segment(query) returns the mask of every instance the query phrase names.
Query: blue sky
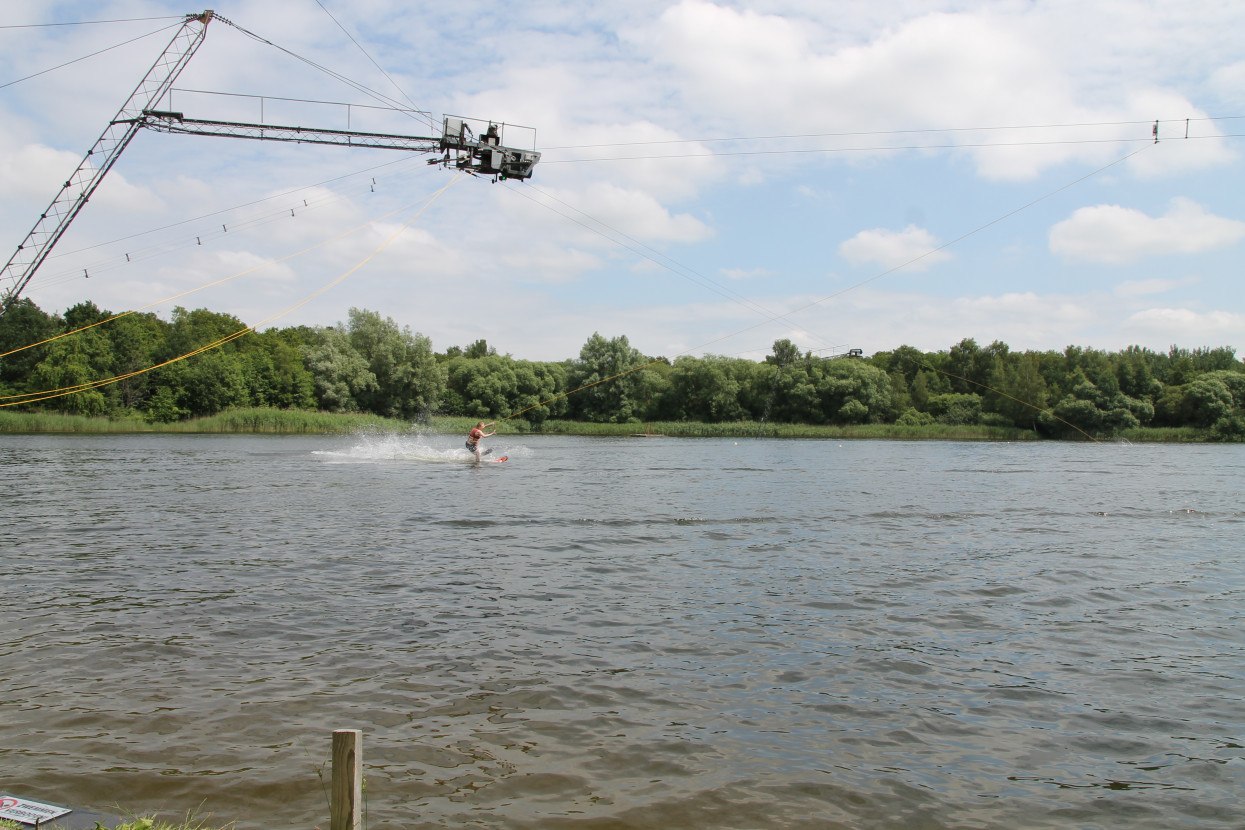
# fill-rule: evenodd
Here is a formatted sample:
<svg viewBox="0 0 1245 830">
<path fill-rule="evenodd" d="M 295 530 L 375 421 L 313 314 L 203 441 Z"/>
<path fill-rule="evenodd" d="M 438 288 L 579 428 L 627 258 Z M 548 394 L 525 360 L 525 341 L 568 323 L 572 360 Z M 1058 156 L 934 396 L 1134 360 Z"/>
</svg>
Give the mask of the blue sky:
<svg viewBox="0 0 1245 830">
<path fill-rule="evenodd" d="M 431 338 L 437 351 L 481 339 L 521 359 L 573 358 L 591 334 L 625 335 L 646 355 L 725 354 L 759 358 L 782 336 L 821 354 L 896 348 L 946 349 L 964 337 L 1026 349 L 1230 346 L 1245 350 L 1245 163 L 1245 55 L 1239 48 L 1245 9 L 1239 2 L 707 2 L 440 4 L 386 0 L 269 0 L 213 3 L 215 12 L 280 49 L 216 20 L 177 84 L 172 106 L 192 117 L 255 121 L 277 123 L 432 135 L 440 127 L 362 107 L 377 102 L 310 65 L 316 64 L 422 111 L 508 122 L 507 143 L 540 149 L 544 157 L 528 183 L 457 177 L 416 154 L 140 133 L 23 293 L 51 312 L 87 299 L 113 311 L 148 307 L 166 317 L 174 304 L 231 313 L 252 325 L 334 324 L 354 306 L 375 310 Z M 84 60 L 75 59 L 157 30 L 198 9 L 167 2 L 62 2 L 7 0 L 0 12 L 0 242 L 6 260 L 172 37 L 169 29 Z M 291 103 L 281 98 L 350 103 L 351 107 Z M 127 22 L 66 26 L 27 25 L 112 20 Z"/>
</svg>

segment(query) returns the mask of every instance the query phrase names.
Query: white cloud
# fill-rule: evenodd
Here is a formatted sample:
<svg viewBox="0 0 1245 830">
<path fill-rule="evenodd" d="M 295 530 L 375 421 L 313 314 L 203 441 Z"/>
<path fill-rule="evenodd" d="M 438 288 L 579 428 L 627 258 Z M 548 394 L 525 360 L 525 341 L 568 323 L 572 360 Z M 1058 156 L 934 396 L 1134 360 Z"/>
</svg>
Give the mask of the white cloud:
<svg viewBox="0 0 1245 830">
<path fill-rule="evenodd" d="M 891 269 L 904 266 L 913 271 L 925 270 L 933 264 L 952 258 L 948 252 L 935 250 L 939 244 L 938 240 L 927 230 L 910 225 L 902 231 L 893 231 L 882 228 L 862 231 L 852 238 L 840 244 L 838 252 L 854 265 L 874 263 L 884 268 Z"/>
<path fill-rule="evenodd" d="M 578 213 L 570 212 L 574 218 L 612 238 L 615 231 L 646 242 L 695 242 L 711 238 L 713 229 L 689 214 L 673 214 L 648 192 L 618 185 L 610 182 L 597 182 L 587 186 L 579 195 L 561 200 L 574 205 Z"/>
<path fill-rule="evenodd" d="M 1227 102 L 1236 104 L 1238 106 L 1245 106 L 1245 59 L 1216 69 L 1210 78 L 1210 87 Z"/>
<path fill-rule="evenodd" d="M 1141 211 L 1116 205 L 1102 205 L 1080 208 L 1070 217 L 1054 226 L 1049 235 L 1050 251 L 1067 261 L 1094 262 L 1108 264 L 1128 264 L 1148 256 L 1172 254 L 1191 254 L 1228 247 L 1245 237 L 1245 222 L 1219 217 L 1208 213 L 1198 204 L 1186 198 L 1172 199 L 1170 208 L 1164 216 L 1152 217 Z"/>
<path fill-rule="evenodd" d="M 26 145 L 11 153 L 5 153 L 0 161 L 0 190 L 11 197 L 40 198 L 49 203 L 56 196 L 57 190 L 82 162 L 82 156 L 71 152 L 57 150 L 41 145 Z M 117 210 L 140 212 L 157 212 L 164 208 L 161 200 L 149 189 L 131 184 L 123 175 L 113 169 L 98 186 L 91 202 Z"/>
<path fill-rule="evenodd" d="M 959 247 L 921 258 L 914 270 L 956 253 L 957 265 L 922 281 L 922 295 L 855 289 L 753 333 L 756 317 L 741 303 L 696 302 L 696 289 L 665 293 L 666 268 L 587 228 L 597 219 L 772 309 L 799 308 L 827 292 L 828 245 L 859 265 L 894 267 L 938 246 L 927 225 L 953 236 L 1134 151 L 1139 152 L 1086 183 L 1099 207 L 1062 215 L 1059 255 L 1104 264 L 1168 251 L 1207 250 L 1239 240 L 1238 159 L 1205 116 L 1244 101 L 1239 33 L 1245 28 L 1245 3 L 1147 4 L 1143 15 L 1134 0 L 1096 4 L 939 0 L 829 4 L 798 0 L 637 0 L 624 4 L 534 4 L 521 15 L 494 15 L 478 0 L 450 7 L 370 0 L 333 11 L 421 109 L 531 124 L 545 157 L 531 182 L 497 184 L 465 177 L 350 280 L 281 322 L 335 322 L 353 305 L 372 308 L 434 336 L 439 347 L 484 338 L 517 356 L 553 360 L 573 355 L 592 330 L 626 335 L 650 354 L 712 341 L 714 351 L 767 353 L 774 337 L 800 333 L 802 347 L 894 348 L 900 341 L 940 350 L 967 336 L 1028 347 L 1202 344 L 1201 327 L 1222 324 L 1205 310 L 1240 311 L 1245 295 L 1228 256 L 1199 258 L 1195 280 L 1160 260 L 1152 272 L 1124 273 L 1109 265 L 1077 269 L 1097 292 L 1051 295 L 1050 256 L 1039 249 L 1056 241 L 1041 210 L 1022 212 Z M 390 167 L 387 153 L 141 133 L 100 192 L 100 200 L 122 197 L 124 211 L 93 201 L 27 292 L 51 311 L 88 298 L 118 310 L 219 278 L 247 263 L 300 252 L 445 185 L 454 177 L 416 157 Z M 0 91 L 0 234 L 13 248 L 168 39 L 163 35 Z M 364 103 L 367 99 L 225 25 L 214 25 L 177 87 Z M 364 261 L 411 214 L 407 213 L 286 263 L 279 280 L 258 275 L 184 301 L 259 321 Z M 390 95 L 397 90 L 328 16 L 289 0 L 279 0 L 230 15 L 248 29 Z M 0 34 L 0 77 L 17 78 L 146 31 L 143 22 L 126 29 L 68 26 Z M 178 94 L 172 107 L 195 117 L 255 120 L 256 100 Z M 346 126 L 332 108 L 289 112 L 273 98 L 265 113 L 312 126 Z M 868 141 L 966 145 L 958 150 L 836 152 Z M 32 20 L 70 18 L 70 6 L 23 1 Z M 462 303 L 466 284 L 482 304 L 506 314 L 476 313 Z M 784 142 L 717 138 L 840 133 Z M 184 14 L 171 0 L 146 0 L 153 13 Z M 350 124 L 369 130 L 375 112 L 356 107 Z M 1042 124 L 1068 126 L 963 132 L 960 128 Z M 427 125 L 414 121 L 379 130 L 425 134 Z M 1154 118 L 1164 119 L 1159 144 L 1146 141 Z M 1183 209 L 1159 207 L 1178 194 L 1194 199 Z M 1219 176 L 1173 175 L 1214 164 Z M 1047 174 L 1028 188 L 998 185 Z M 1182 141 L 1184 118 L 1199 137 Z M 235 264 L 213 254 L 227 244 Z"/>
<path fill-rule="evenodd" d="M 289 265 L 284 263 L 277 263 L 251 252 L 243 251 L 223 250 L 216 252 L 215 256 L 227 274 L 243 274 L 261 280 L 275 282 L 293 282 L 296 274 Z"/>
<path fill-rule="evenodd" d="M 569 282 L 590 271 L 598 270 L 604 266 L 600 257 L 590 253 L 561 245 L 552 244 L 546 241 L 527 245 L 501 253 L 497 259 L 509 273 L 522 274 L 527 281 L 551 284 L 557 284 Z"/>
<path fill-rule="evenodd" d="M 1182 308 L 1151 308 L 1132 314 L 1120 327 L 1121 332 L 1142 341 L 1187 344 L 1191 347 L 1228 345 L 1234 347 L 1245 345 L 1245 314 L 1228 311 L 1215 311 L 1203 312 Z"/>
<path fill-rule="evenodd" d="M 698 109 L 728 116 L 740 129 L 766 135 L 856 133 L 840 140 L 824 136 L 817 145 L 826 149 L 959 144 L 970 148 L 982 177 L 1000 180 L 1024 180 L 1071 159 L 1100 164 L 1119 156 L 1121 147 L 1110 142 L 1146 135 L 1145 118 L 1202 115 L 1184 96 L 1137 80 L 1112 78 L 1112 86 L 1102 89 L 1086 88 L 1104 82 L 1100 72 L 1081 80 L 1076 50 L 1067 48 L 1068 29 L 1059 25 L 1060 14 L 997 9 L 916 15 L 870 31 L 856 20 L 855 41 L 832 43 L 824 32 L 841 21 L 766 14 L 698 0 L 684 0 L 662 15 L 657 38 L 660 56 L 682 75 L 683 96 Z M 1175 157 L 1184 168 L 1218 163 L 1228 156 L 1220 142 L 1201 141 L 1166 154 L 1167 164 Z M 952 133 L 867 136 L 864 131 L 952 129 Z M 1077 22 L 1075 39 L 1089 45 L 1094 37 Z M 1017 125 L 1012 131 L 958 132 L 964 128 L 994 128 Z M 1120 27 L 1097 21 L 1116 35 Z M 1049 125 L 1037 131 L 1027 125 Z"/>
<path fill-rule="evenodd" d="M 745 269 L 741 268 L 733 268 L 731 269 L 720 269 L 719 273 L 731 280 L 742 280 L 768 277 L 773 275 L 772 271 L 762 268 Z"/>
<path fill-rule="evenodd" d="M 1198 282 L 1193 278 L 1187 278 L 1179 280 L 1154 278 L 1142 280 L 1126 281 L 1115 286 L 1114 292 L 1117 296 L 1127 298 L 1139 297 L 1165 293 Z"/>
</svg>

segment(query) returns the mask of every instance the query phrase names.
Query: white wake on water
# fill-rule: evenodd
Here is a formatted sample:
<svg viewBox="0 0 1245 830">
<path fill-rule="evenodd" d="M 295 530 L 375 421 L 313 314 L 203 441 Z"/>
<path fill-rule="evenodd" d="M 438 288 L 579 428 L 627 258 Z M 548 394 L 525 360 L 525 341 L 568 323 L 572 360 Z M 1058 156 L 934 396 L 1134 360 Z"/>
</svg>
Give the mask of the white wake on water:
<svg viewBox="0 0 1245 830">
<path fill-rule="evenodd" d="M 405 461 L 474 463 L 475 457 L 460 444 L 456 446 L 443 446 L 451 440 L 449 435 L 427 436 L 421 433 L 402 434 L 358 435 L 356 445 L 343 450 L 316 451 L 314 454 L 346 461 Z"/>
</svg>

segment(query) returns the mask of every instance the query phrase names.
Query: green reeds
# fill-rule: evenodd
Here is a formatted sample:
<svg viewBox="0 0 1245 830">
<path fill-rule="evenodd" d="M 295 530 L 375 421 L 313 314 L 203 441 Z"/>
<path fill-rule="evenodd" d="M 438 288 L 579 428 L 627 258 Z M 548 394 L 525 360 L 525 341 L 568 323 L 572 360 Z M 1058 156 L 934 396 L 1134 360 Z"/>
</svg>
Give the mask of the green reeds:
<svg viewBox="0 0 1245 830">
<path fill-rule="evenodd" d="M 741 422 L 723 423 L 665 422 L 610 424 L 551 420 L 532 430 L 545 433 L 610 436 L 655 435 L 674 437 L 737 438 L 786 438 L 999 441 L 1037 440 L 1037 435 L 1031 431 L 1012 427 L 931 425 L 911 426 L 888 424 L 842 425 L 838 426 L 777 423 Z"/>
<path fill-rule="evenodd" d="M 151 426 L 146 421 L 136 417 L 114 418 L 39 412 L 21 412 L 5 409 L 0 411 L 0 433 L 123 433 L 152 431 Z"/>
<path fill-rule="evenodd" d="M 359 413 L 335 413 L 255 407 L 230 410 L 211 416 L 163 424 L 151 424 L 139 416 L 119 417 L 70 415 L 52 412 L 24 412 L 0 409 L 0 433 L 98 434 L 115 433 L 232 434 L 311 434 L 404 433 L 419 428 L 442 434 L 466 433 L 481 419 L 462 416 L 438 416 L 420 424 Z M 866 424 L 862 425 L 813 425 L 747 421 L 726 423 L 660 422 L 601 423 L 557 420 L 534 424 L 522 419 L 498 420 L 494 428 L 502 436 L 527 433 L 596 436 L 656 435 L 673 437 L 857 439 L 985 441 L 1028 441 L 1040 438 L 1032 430 L 999 426 Z M 1209 440 L 1209 431 L 1190 427 L 1152 428 L 1131 429 L 1105 441 L 1124 439 L 1136 443 L 1199 443 Z"/>
<path fill-rule="evenodd" d="M 16 412 L 0 410 L 0 433 L 73 433 L 96 434 L 119 433 L 305 434 L 351 434 L 361 432 L 406 432 L 412 426 L 405 421 L 357 413 L 331 413 L 301 410 L 286 410 L 266 408 L 231 409 L 212 416 L 168 423 L 151 423 L 139 417 L 95 417 L 48 412 Z"/>
<path fill-rule="evenodd" d="M 1208 441 L 1209 431 L 1193 427 L 1145 427 L 1125 430 L 1114 439 L 1104 439 L 1109 440 L 1123 439 L 1135 443 L 1204 443 Z"/>
<path fill-rule="evenodd" d="M 265 434 L 348 434 L 367 432 L 387 433 L 408 431 L 411 425 L 405 421 L 358 413 L 332 413 L 302 410 L 286 410 L 265 408 L 230 409 L 216 415 L 161 425 L 158 431 L 177 433 Z"/>
</svg>

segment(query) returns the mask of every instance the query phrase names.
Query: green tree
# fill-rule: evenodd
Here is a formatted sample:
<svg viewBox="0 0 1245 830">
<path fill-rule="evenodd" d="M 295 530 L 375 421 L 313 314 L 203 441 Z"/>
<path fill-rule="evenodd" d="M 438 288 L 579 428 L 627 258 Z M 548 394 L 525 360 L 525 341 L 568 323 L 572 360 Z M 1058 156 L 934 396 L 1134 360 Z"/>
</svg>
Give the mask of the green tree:
<svg viewBox="0 0 1245 830">
<path fill-rule="evenodd" d="M 1191 381 L 1196 374 L 1196 369 L 1189 351 L 1174 346 L 1170 348 L 1164 374 L 1160 376 L 1160 380 L 1168 386 L 1181 386 Z"/>
<path fill-rule="evenodd" d="M 742 398 L 748 376 L 739 362 L 752 366 L 751 362 L 715 355 L 707 355 L 702 358 L 684 356 L 676 359 L 669 377 L 669 397 L 672 405 L 665 410 L 664 415 L 675 420 L 692 420 L 712 423 L 739 420 L 747 417 Z"/>
<path fill-rule="evenodd" d="M 900 413 L 913 408 L 913 403 L 907 379 L 904 373 L 897 369 L 893 369 L 888 375 L 892 391 L 892 412 Z"/>
<path fill-rule="evenodd" d="M 161 357 L 167 359 L 189 354 L 198 350 L 208 348 L 226 353 L 235 353 L 246 336 L 238 333 L 248 330 L 247 325 L 233 315 L 213 312 L 203 308 L 190 311 L 179 306 L 174 308 L 171 318 L 171 324 L 164 341 Z"/>
<path fill-rule="evenodd" d="M 69 413 L 88 415 L 103 415 L 113 410 L 115 391 L 107 385 L 91 385 L 112 379 L 113 357 L 111 343 L 97 324 L 111 316 L 88 301 L 71 307 L 65 314 L 63 332 L 77 332 L 50 342 L 42 359 L 33 369 L 30 379 L 31 391 L 40 391 L 52 396 L 40 404 L 45 407 Z"/>
<path fill-rule="evenodd" d="M 429 338 L 411 331 L 409 327 L 400 327 L 390 318 L 381 319 L 379 313 L 351 308 L 349 330 L 350 341 L 357 353 L 363 356 L 376 380 L 376 386 L 362 391 L 359 403 L 362 409 L 383 416 L 399 418 L 412 418 L 424 411 L 435 409 L 445 388 L 445 375 L 434 358 Z"/>
<path fill-rule="evenodd" d="M 360 399 L 364 399 L 378 387 L 377 379 L 370 370 L 367 359 L 355 349 L 345 326 L 339 325 L 318 330 L 304 349 L 306 367 L 312 376 L 314 396 L 320 409 L 332 412 L 357 412 L 361 410 Z"/>
<path fill-rule="evenodd" d="M 1226 383 L 1218 377 L 1203 376 L 1184 386 L 1182 413 L 1187 423 L 1199 427 L 1209 427 L 1217 421 L 1230 415 L 1234 407 L 1233 396 Z"/>
<path fill-rule="evenodd" d="M 571 389 L 583 389 L 572 396 L 573 414 L 590 422 L 626 423 L 637 420 L 642 416 L 642 400 L 639 394 L 641 377 L 634 370 L 649 361 L 637 350 L 632 347 L 624 334 L 608 340 L 595 332 L 581 349 L 579 358 L 572 366 L 568 381 Z"/>
<path fill-rule="evenodd" d="M 506 416 L 514 410 L 513 402 L 518 398 L 519 380 L 512 358 L 499 356 L 495 354 L 476 357 L 458 357 L 446 364 L 447 374 L 447 399 L 453 399 L 456 414 L 480 418 L 494 418 Z"/>
<path fill-rule="evenodd" d="M 966 338 L 950 348 L 945 362 L 941 369 L 948 377 L 952 392 L 963 394 L 977 394 L 980 390 L 979 384 L 984 384 L 989 370 L 988 356 L 983 354 L 981 349 L 973 338 Z"/>
<path fill-rule="evenodd" d="M 111 368 L 113 375 L 122 378 L 116 383 L 115 392 L 119 406 L 126 410 L 141 410 L 150 397 L 154 388 L 154 379 L 148 370 L 158 362 L 157 357 L 168 334 L 169 325 L 152 313 L 136 313 L 119 317 L 102 327 L 103 332 L 110 342 L 112 355 Z"/>
<path fill-rule="evenodd" d="M 1235 356 L 1235 349 L 1225 346 L 1213 348 L 1198 348 L 1193 350 L 1190 357 L 1196 371 L 1202 373 L 1229 370 L 1241 371 L 1245 369 Z"/>
<path fill-rule="evenodd" d="M 228 408 L 252 405 L 244 368 L 244 362 L 235 352 L 213 349 L 173 364 L 161 370 L 161 383 L 174 390 L 177 407 L 196 417 L 215 414 Z"/>
<path fill-rule="evenodd" d="M 413 418 L 437 407 L 445 388 L 445 373 L 432 353 L 431 340 L 371 311 L 351 308 L 348 323 L 319 330 L 306 349 L 306 364 L 313 378 L 316 397 L 321 406 L 332 411 L 363 411 L 394 418 Z"/>
<path fill-rule="evenodd" d="M 1114 363 L 1120 391 L 1130 397 L 1153 401 L 1163 388 L 1162 383 L 1154 376 L 1153 367 L 1155 355 L 1150 351 L 1137 346 L 1131 346 L 1116 357 Z"/>
<path fill-rule="evenodd" d="M 1031 352 L 1022 355 L 1014 354 L 994 368 L 989 380 L 990 391 L 985 395 L 984 405 L 987 410 L 1001 414 L 1017 426 L 1035 425 L 1039 415 L 1048 406 L 1048 386 L 1041 373 L 1039 356 Z"/>
<path fill-rule="evenodd" d="M 16 300 L 8 299 L 0 317 L 0 354 L 7 355 L 0 359 L 0 394 L 10 395 L 34 390 L 30 384 L 30 377 L 34 369 L 47 355 L 47 346 L 33 346 L 60 332 L 61 327 L 59 321 L 42 311 L 34 302 L 27 298 L 21 298 Z"/>
<path fill-rule="evenodd" d="M 788 339 L 781 339 L 774 342 L 772 348 L 772 353 L 765 358 L 765 362 L 781 367 L 790 366 L 799 360 L 803 353 Z"/>
<path fill-rule="evenodd" d="M 95 329 L 70 337 L 58 340 L 50 344 L 45 357 L 33 370 L 30 383 L 31 391 L 40 391 L 52 397 L 40 402 L 40 406 L 68 413 L 86 415 L 103 415 L 109 411 L 109 402 L 104 392 L 90 384 L 109 377 L 105 368 L 110 355 L 106 338 Z"/>
<path fill-rule="evenodd" d="M 932 415 L 937 423 L 952 425 L 975 425 L 981 423 L 982 413 L 982 399 L 980 395 L 952 393 L 934 396 L 928 400 L 928 414 Z"/>
<path fill-rule="evenodd" d="M 235 316 L 202 309 L 188 310 L 180 306 L 174 308 L 164 339 L 155 350 L 155 362 L 175 361 L 151 373 L 152 395 L 160 386 L 172 390 L 175 407 L 158 404 L 156 417 L 166 417 L 170 412 L 183 411 L 192 416 L 211 415 L 230 407 L 251 405 L 252 400 L 246 377 L 245 360 L 240 354 L 252 336 L 248 326 Z M 154 417 L 148 404 L 147 416 Z"/>
<path fill-rule="evenodd" d="M 306 409 L 315 407 L 314 379 L 304 362 L 303 356 L 295 342 L 276 331 L 252 334 L 243 355 L 242 368 L 250 399 L 254 405 L 290 409 Z"/>
<path fill-rule="evenodd" d="M 1207 372 L 1202 378 L 1209 380 L 1217 380 L 1225 385 L 1232 397 L 1234 408 L 1245 408 L 1245 370 L 1238 369 Z"/>
<path fill-rule="evenodd" d="M 465 350 L 464 354 L 467 358 L 476 359 L 496 355 L 497 353 L 496 349 L 489 346 L 485 339 L 479 339 L 473 343 Z"/>
<path fill-rule="evenodd" d="M 1151 403 L 1126 396 L 1119 389 L 1113 373 L 1107 372 L 1099 376 L 1104 380 L 1102 387 L 1090 380 L 1079 367 L 1074 374 L 1075 383 L 1071 392 L 1063 397 L 1049 413 L 1044 413 L 1039 422 L 1054 435 L 1069 436 L 1076 428 L 1090 435 L 1099 434 L 1112 435 L 1150 422 L 1154 415 L 1154 407 Z"/>
<path fill-rule="evenodd" d="M 848 424 L 883 421 L 894 415 L 892 389 L 889 376 L 881 369 L 861 360 L 845 358 L 816 361 L 811 368 L 815 379 L 823 422 Z"/>
<path fill-rule="evenodd" d="M 517 383 L 517 396 L 512 402 L 511 413 L 522 413 L 522 417 L 537 427 L 551 417 L 559 417 L 567 413 L 568 403 L 565 396 L 566 386 L 566 370 L 562 365 L 555 363 L 517 361 L 514 370 Z"/>
<path fill-rule="evenodd" d="M 909 396 L 912 406 L 919 411 L 927 411 L 930 399 L 936 396 L 951 393 L 951 387 L 946 376 L 942 375 L 937 372 L 923 369 L 917 372 L 911 384 L 909 391 Z"/>
<path fill-rule="evenodd" d="M 160 386 L 146 403 L 144 410 L 144 417 L 151 423 L 171 423 L 182 419 L 190 415 L 189 411 L 182 408 L 177 404 L 178 393 L 171 386 Z"/>
</svg>

